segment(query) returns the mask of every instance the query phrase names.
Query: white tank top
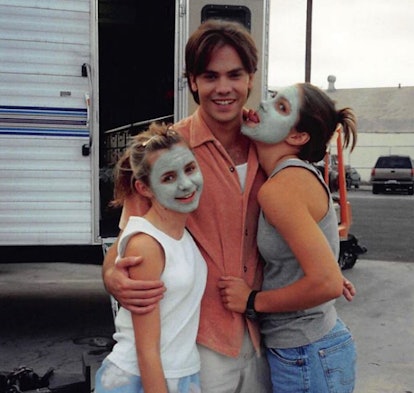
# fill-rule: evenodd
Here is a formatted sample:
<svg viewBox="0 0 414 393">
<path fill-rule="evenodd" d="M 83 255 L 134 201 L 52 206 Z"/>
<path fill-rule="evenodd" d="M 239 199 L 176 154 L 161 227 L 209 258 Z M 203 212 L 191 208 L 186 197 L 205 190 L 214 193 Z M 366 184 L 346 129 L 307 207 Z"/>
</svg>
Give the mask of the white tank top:
<svg viewBox="0 0 414 393">
<path fill-rule="evenodd" d="M 118 247 L 118 253 L 119 257 L 123 256 L 129 239 L 132 235 L 142 232 L 154 237 L 163 247 L 165 255 L 165 267 L 161 277 L 167 289 L 164 297 L 160 302 L 161 330 L 161 337 L 160 344 L 163 369 L 166 378 L 178 378 L 194 374 L 200 370 L 200 361 L 196 343 L 196 337 L 198 331 L 201 299 L 205 288 L 207 273 L 207 265 L 189 232 L 185 230 L 183 237 L 177 241 L 156 228 L 148 221 L 141 217 L 130 217 L 128 223 L 121 236 Z M 133 374 L 140 375 L 138 367 L 132 320 L 130 312 L 121 307 L 115 320 L 117 332 L 113 336 L 116 343 L 108 358 L 120 368 Z"/>
</svg>

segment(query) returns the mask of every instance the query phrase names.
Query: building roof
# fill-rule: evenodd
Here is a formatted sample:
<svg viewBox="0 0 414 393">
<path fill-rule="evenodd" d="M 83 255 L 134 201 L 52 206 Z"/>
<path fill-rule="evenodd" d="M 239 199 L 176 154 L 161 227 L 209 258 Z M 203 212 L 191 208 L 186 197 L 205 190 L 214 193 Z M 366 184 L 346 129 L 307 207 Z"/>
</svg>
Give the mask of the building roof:
<svg viewBox="0 0 414 393">
<path fill-rule="evenodd" d="M 338 109 L 349 106 L 355 111 L 358 121 L 358 133 L 414 133 L 414 87 L 365 88 L 347 89 L 335 89 L 330 86 L 330 89 L 326 90 L 327 94 L 335 101 Z"/>
</svg>

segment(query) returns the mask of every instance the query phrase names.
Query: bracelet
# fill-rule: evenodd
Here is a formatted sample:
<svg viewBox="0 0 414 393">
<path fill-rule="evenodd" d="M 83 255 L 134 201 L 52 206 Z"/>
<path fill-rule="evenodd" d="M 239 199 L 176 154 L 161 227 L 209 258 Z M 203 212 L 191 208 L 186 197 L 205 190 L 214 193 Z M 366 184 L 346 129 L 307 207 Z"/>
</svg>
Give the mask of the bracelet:
<svg viewBox="0 0 414 393">
<path fill-rule="evenodd" d="M 261 291 L 256 290 L 252 290 L 250 294 L 249 295 L 246 306 L 246 310 L 245 314 L 248 319 L 254 320 L 258 319 L 259 315 L 259 314 L 255 309 L 254 304 L 256 295 Z"/>
</svg>

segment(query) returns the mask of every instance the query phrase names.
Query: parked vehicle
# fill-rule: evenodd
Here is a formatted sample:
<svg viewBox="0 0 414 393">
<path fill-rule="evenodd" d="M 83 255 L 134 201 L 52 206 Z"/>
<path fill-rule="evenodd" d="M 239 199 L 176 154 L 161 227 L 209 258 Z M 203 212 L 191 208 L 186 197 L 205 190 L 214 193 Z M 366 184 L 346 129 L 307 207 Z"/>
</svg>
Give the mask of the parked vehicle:
<svg viewBox="0 0 414 393">
<path fill-rule="evenodd" d="M 352 187 L 356 188 L 360 188 L 361 177 L 357 170 L 351 166 L 349 165 L 345 165 L 345 174 L 346 186 L 348 190 L 352 188 Z"/>
<path fill-rule="evenodd" d="M 381 192 L 392 191 L 402 191 L 406 192 L 410 195 L 413 195 L 414 191 L 414 173 L 413 164 L 410 156 L 404 155 L 390 155 L 386 156 L 380 156 L 377 160 L 375 166 L 372 168 L 370 181 L 372 185 L 372 193 L 377 194 Z"/>
<path fill-rule="evenodd" d="M 337 169 L 332 167 L 331 165 L 328 165 L 327 174 L 326 173 L 325 167 L 325 163 L 326 162 L 322 161 L 314 165 L 321 173 L 324 176 L 327 183 L 331 192 L 333 193 L 338 191 L 339 189 L 339 185 L 338 174 L 339 176 Z"/>
<path fill-rule="evenodd" d="M 328 180 L 329 187 L 331 192 L 337 192 L 339 189 L 339 177 L 338 162 L 337 155 L 333 154 L 329 156 L 328 160 L 323 160 L 315 164 L 316 168 L 325 176 L 325 166 L 328 161 L 328 174 L 329 182 Z M 344 166 L 345 175 L 346 187 L 349 191 L 352 187 L 359 188 L 361 180 L 361 176 L 356 169 L 349 165 Z"/>
</svg>

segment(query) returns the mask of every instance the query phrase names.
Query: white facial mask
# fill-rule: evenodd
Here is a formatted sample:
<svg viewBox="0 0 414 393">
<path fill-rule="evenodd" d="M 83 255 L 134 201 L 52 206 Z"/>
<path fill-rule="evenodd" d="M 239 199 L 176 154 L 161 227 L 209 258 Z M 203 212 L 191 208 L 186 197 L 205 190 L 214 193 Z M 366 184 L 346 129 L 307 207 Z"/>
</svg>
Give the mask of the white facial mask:
<svg viewBox="0 0 414 393">
<path fill-rule="evenodd" d="M 270 100 L 262 102 L 257 112 L 260 122 L 253 127 L 246 124 L 242 125 L 241 132 L 248 137 L 253 140 L 269 144 L 279 143 L 286 138 L 290 131 L 295 125 L 298 119 L 300 106 L 299 97 L 299 88 L 295 85 L 283 89 L 277 93 L 276 97 Z"/>
<path fill-rule="evenodd" d="M 175 145 L 169 150 L 162 153 L 153 164 L 150 175 L 150 187 L 158 202 L 163 206 L 168 209 L 182 213 L 189 213 L 197 208 L 199 201 L 203 184 L 203 177 L 193 154 L 187 147 L 180 145 Z"/>
</svg>

